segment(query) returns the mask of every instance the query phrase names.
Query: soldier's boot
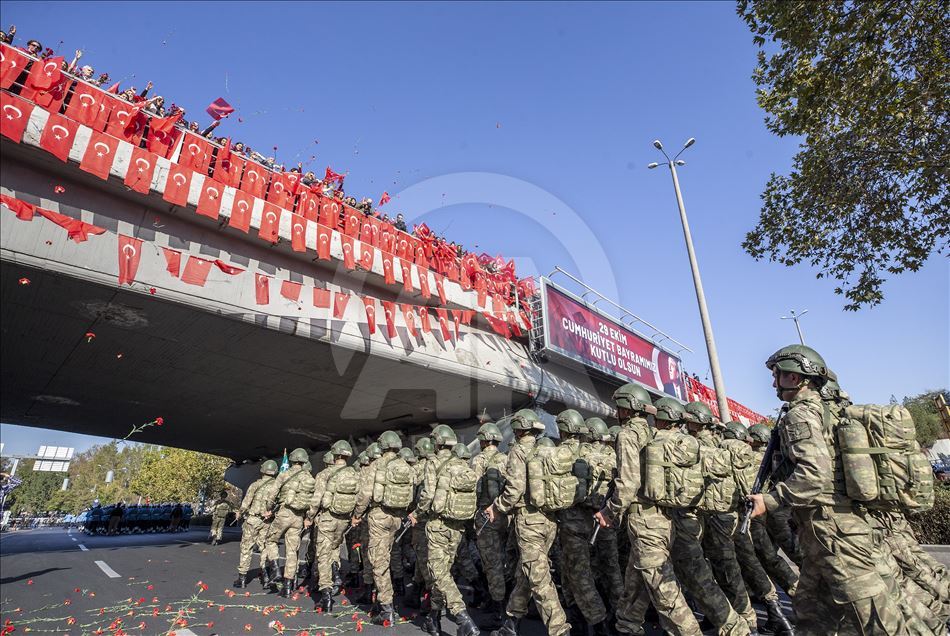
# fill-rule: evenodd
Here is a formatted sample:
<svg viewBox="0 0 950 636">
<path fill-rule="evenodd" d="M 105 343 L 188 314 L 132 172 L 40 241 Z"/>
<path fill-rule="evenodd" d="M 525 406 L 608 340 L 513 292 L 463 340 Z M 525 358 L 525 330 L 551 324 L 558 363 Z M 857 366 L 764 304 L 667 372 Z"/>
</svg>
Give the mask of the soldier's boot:
<svg viewBox="0 0 950 636">
<path fill-rule="evenodd" d="M 794 628 L 782 611 L 777 600 L 766 600 L 765 603 L 767 614 L 767 622 L 759 630 L 761 634 L 780 636 L 794 636 Z"/>
<path fill-rule="evenodd" d="M 238 588 L 246 588 L 248 583 L 248 575 L 245 573 L 239 573 L 237 578 L 233 584 L 233 587 Z"/>
<path fill-rule="evenodd" d="M 520 625 L 520 619 L 515 619 L 508 616 L 500 628 L 491 632 L 489 636 L 518 636 Z"/>
<path fill-rule="evenodd" d="M 310 564 L 306 563 L 298 567 L 297 577 L 296 578 L 303 583 L 307 581 L 310 578 L 312 569 Z"/>
<path fill-rule="evenodd" d="M 419 609 L 421 605 L 419 590 L 415 582 L 410 580 L 405 586 L 405 591 L 403 595 L 403 604 L 408 608 Z"/>
<path fill-rule="evenodd" d="M 406 587 L 403 579 L 394 579 L 393 582 L 394 597 L 401 597 L 405 595 Z"/>
<path fill-rule="evenodd" d="M 383 603 L 379 607 L 379 612 L 370 620 L 373 624 L 385 626 L 391 626 L 395 624 L 396 620 L 396 615 L 392 605 Z"/>
<path fill-rule="evenodd" d="M 424 631 L 433 636 L 441 636 L 442 633 L 441 628 L 441 611 L 431 611 L 426 613 L 424 619 L 422 627 Z"/>
<path fill-rule="evenodd" d="M 480 636 L 480 631 L 466 610 L 461 610 L 455 617 L 457 625 L 456 636 Z"/>
<path fill-rule="evenodd" d="M 615 636 L 616 632 L 612 627 L 608 618 L 598 623 L 591 626 L 592 630 L 594 636 Z"/>
<path fill-rule="evenodd" d="M 210 545 L 212 546 L 216 546 L 218 545 L 218 541 L 217 538 L 212 538 Z"/>
<path fill-rule="evenodd" d="M 295 580 L 284 577 L 281 580 L 282 584 L 278 592 L 278 596 L 285 598 L 289 598 L 293 592 L 295 588 Z"/>
<path fill-rule="evenodd" d="M 504 609 L 501 603 L 492 599 L 490 599 L 485 610 L 486 615 L 482 622 L 485 629 L 498 629 L 504 623 Z"/>
<path fill-rule="evenodd" d="M 281 577 L 279 568 L 277 563 L 269 561 L 267 565 L 265 588 L 272 592 L 277 591 L 277 586 Z"/>
<path fill-rule="evenodd" d="M 364 604 L 368 603 L 373 602 L 375 594 L 373 588 L 367 585 L 362 586 L 359 591 L 359 592 L 353 600 L 354 604 Z"/>
<path fill-rule="evenodd" d="M 586 622 L 580 610 L 577 605 L 572 605 L 566 608 L 566 612 L 567 618 L 571 626 L 570 631 L 570 636 L 587 636 Z"/>
<path fill-rule="evenodd" d="M 316 605 L 315 609 L 323 613 L 328 613 L 332 611 L 334 604 L 332 589 L 326 588 L 320 591 L 320 597 Z"/>
<path fill-rule="evenodd" d="M 340 572 L 340 568 L 338 564 L 334 563 L 331 566 L 333 586 L 333 590 L 334 594 L 338 592 L 343 586 L 343 580 Z"/>
</svg>

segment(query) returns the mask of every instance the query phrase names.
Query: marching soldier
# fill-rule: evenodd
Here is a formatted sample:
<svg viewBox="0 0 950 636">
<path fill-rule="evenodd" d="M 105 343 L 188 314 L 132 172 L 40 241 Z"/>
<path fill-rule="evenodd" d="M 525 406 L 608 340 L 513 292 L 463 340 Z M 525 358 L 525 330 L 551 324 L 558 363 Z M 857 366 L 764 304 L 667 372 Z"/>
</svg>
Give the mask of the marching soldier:
<svg viewBox="0 0 950 636">
<path fill-rule="evenodd" d="M 369 523 L 363 518 L 364 512 L 361 518 L 355 533 L 360 552 L 360 559 L 362 567 L 362 592 L 354 601 L 358 603 L 374 602 L 375 598 L 375 579 L 371 562 L 369 556 Z M 360 477 L 360 491 L 367 487 L 372 494 L 374 477 L 373 462 L 381 456 L 381 450 L 377 442 L 372 442 L 365 450 L 365 466 L 359 471 Z"/>
<path fill-rule="evenodd" d="M 262 477 L 250 485 L 241 503 L 238 516 L 243 519 L 242 532 L 238 570 L 238 577 L 233 584 L 235 588 L 246 588 L 248 580 L 247 575 L 252 561 L 254 545 L 257 545 L 261 553 L 261 580 L 264 581 L 264 573 L 267 568 L 263 546 L 265 533 L 267 526 L 263 518 L 266 511 L 265 502 L 276 484 L 276 476 L 279 468 L 274 460 L 267 460 L 261 464 L 260 471 Z"/>
<path fill-rule="evenodd" d="M 415 561 L 412 585 L 407 591 L 406 598 L 408 606 L 418 608 L 421 604 L 421 599 L 432 589 L 432 585 L 427 566 L 427 542 L 425 534 L 426 519 L 418 519 L 410 531 L 410 540 L 415 556 Z M 415 445 L 415 453 L 418 459 L 414 467 L 415 471 L 417 488 L 421 488 L 426 468 L 434 453 L 434 448 L 430 437 L 426 436 L 419 439 Z M 424 611 L 428 612 L 430 608 L 426 607 Z"/>
<path fill-rule="evenodd" d="M 590 439 L 587 458 L 591 468 L 592 482 L 588 504 L 591 511 L 598 511 L 604 507 L 616 476 L 616 452 L 610 444 L 611 437 L 605 422 L 601 418 L 593 417 L 585 421 Z M 623 592 L 623 577 L 620 565 L 616 527 L 600 528 L 594 547 L 595 569 L 607 593 L 615 615 Z"/>
<path fill-rule="evenodd" d="M 887 586 L 877 571 L 870 527 L 838 484 L 844 483 L 835 476 L 835 468 L 824 433 L 823 405 L 818 391 L 828 379 L 827 365 L 818 353 L 805 345 L 792 345 L 780 349 L 767 360 L 766 365 L 771 372 L 778 397 L 786 403 L 779 416 L 775 431 L 779 443 L 770 492 L 748 496 L 753 503 L 753 516 L 759 516 L 788 505 L 799 528 L 804 559 L 798 589 L 793 599 L 800 634 L 854 633 L 875 634 L 902 634 L 906 627 L 900 610 L 889 596 Z"/>
<path fill-rule="evenodd" d="M 316 568 L 317 528 L 315 522 L 316 511 L 313 503 L 319 504 L 324 493 L 326 472 L 333 464 L 334 458 L 331 451 L 327 451 L 322 457 L 323 469 L 314 476 L 314 491 L 304 524 L 304 534 L 308 539 L 306 562 L 301 580 L 306 583 L 309 579 L 314 584 L 317 578 Z"/>
<path fill-rule="evenodd" d="M 602 510 L 595 515 L 602 527 L 611 526 L 611 519 L 619 519 L 626 512 L 626 523 L 630 544 L 630 555 L 626 571 L 624 592 L 617 615 L 617 630 L 627 634 L 642 634 L 644 614 L 650 601 L 656 609 L 663 629 L 671 635 L 699 636 L 701 631 L 683 596 L 670 559 L 672 523 L 668 512 L 645 497 L 642 492 L 641 473 L 644 449 L 656 435 L 646 416 L 655 412 L 648 392 L 637 384 L 625 384 L 613 393 L 621 428 L 617 435 L 617 474 L 615 491 Z"/>
<path fill-rule="evenodd" d="M 506 620 L 499 630 L 492 632 L 492 636 L 517 636 L 520 621 L 527 612 L 529 600 L 533 599 L 550 636 L 562 636 L 571 631 L 551 577 L 548 555 L 555 539 L 557 527 L 553 514 L 543 512 L 527 503 L 527 465 L 529 457 L 535 451 L 536 437 L 545 431 L 544 425 L 533 411 L 523 408 L 512 416 L 510 423 L 517 439 L 508 454 L 505 489 L 485 511 L 490 523 L 494 522 L 498 513 L 512 515 L 520 556 L 520 568 L 517 573 L 515 586 L 510 595 L 506 609 Z"/>
<path fill-rule="evenodd" d="M 221 541 L 223 530 L 228 515 L 232 511 L 233 507 L 227 498 L 228 494 L 226 490 L 220 490 L 219 497 L 211 506 L 212 510 L 212 522 L 210 532 L 211 545 L 215 546 Z"/>
<path fill-rule="evenodd" d="M 283 538 L 285 547 L 285 560 L 283 581 L 278 579 L 277 585 L 279 594 L 284 597 L 289 597 L 296 584 L 301 530 L 303 529 L 306 512 L 309 507 L 314 485 L 313 477 L 304 467 L 308 460 L 307 450 L 298 447 L 289 456 L 290 468 L 277 477 L 275 490 L 267 497 L 265 519 L 274 518 L 267 536 L 265 550 L 268 561 L 276 568 L 279 557 L 278 541 Z"/>
<path fill-rule="evenodd" d="M 476 536 L 476 541 L 487 581 L 490 601 L 487 611 L 492 629 L 500 626 L 504 619 L 504 609 L 503 605 L 506 591 L 505 572 L 505 558 L 508 529 L 508 517 L 499 512 L 493 522 L 478 521 L 476 525 L 481 527 Z M 497 449 L 503 438 L 498 426 L 491 422 L 484 422 L 476 435 L 482 450 L 470 460 L 478 480 L 477 490 L 479 510 L 484 510 L 504 491 L 507 456 Z"/>
</svg>

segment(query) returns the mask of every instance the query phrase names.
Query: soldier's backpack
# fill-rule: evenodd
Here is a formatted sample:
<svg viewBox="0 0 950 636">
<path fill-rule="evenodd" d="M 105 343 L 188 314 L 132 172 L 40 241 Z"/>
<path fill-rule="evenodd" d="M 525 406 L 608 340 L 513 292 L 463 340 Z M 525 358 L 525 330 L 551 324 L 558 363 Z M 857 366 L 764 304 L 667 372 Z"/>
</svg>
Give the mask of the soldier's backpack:
<svg viewBox="0 0 950 636">
<path fill-rule="evenodd" d="M 700 463 L 704 481 L 702 498 L 698 506 L 701 510 L 712 513 L 726 513 L 736 510 L 736 484 L 730 452 L 725 448 L 700 445 Z"/>
<path fill-rule="evenodd" d="M 595 510 L 600 510 L 606 504 L 606 498 L 612 482 L 615 477 L 616 464 L 612 449 L 605 451 L 591 447 L 587 453 L 586 458 L 590 467 L 590 484 L 587 504 Z"/>
<path fill-rule="evenodd" d="M 474 471 L 462 460 L 453 457 L 446 461 L 436 474 L 436 483 L 431 508 L 432 512 L 444 518 L 455 520 L 468 520 L 473 518 L 477 509 L 476 494 L 477 477 Z"/>
<path fill-rule="evenodd" d="M 383 507 L 395 509 L 406 509 L 412 504 L 414 493 L 414 470 L 406 461 L 397 455 L 387 460 L 376 460 L 381 462 L 376 469 L 373 490 L 373 501 Z"/>
<path fill-rule="evenodd" d="M 505 480 L 503 476 L 503 471 L 506 465 L 506 456 L 499 452 L 495 452 L 485 465 L 483 475 L 479 480 L 477 486 L 477 500 L 479 505 L 487 507 L 491 503 L 504 491 L 505 485 Z"/>
<path fill-rule="evenodd" d="M 560 445 L 552 448 L 537 447 L 527 461 L 528 503 L 544 512 L 552 512 L 567 509 L 585 500 L 589 483 L 589 466 L 585 460 L 577 457 L 569 447 Z"/>
<path fill-rule="evenodd" d="M 321 501 L 321 507 L 335 515 L 350 515 L 355 508 L 359 489 L 359 476 L 356 470 L 350 466 L 342 466 L 328 476 L 327 485 Z"/>
<path fill-rule="evenodd" d="M 730 453 L 734 478 L 736 486 L 736 509 L 750 492 L 758 472 L 760 464 L 760 456 L 745 441 L 734 439 L 726 439 L 721 442 L 722 447 Z"/>
<path fill-rule="evenodd" d="M 689 435 L 672 431 L 657 431 L 656 437 L 646 447 L 644 453 L 645 465 L 643 491 L 643 496 L 660 506 L 674 508 L 689 508 L 699 506 L 702 502 L 704 490 L 704 479 L 698 441 Z"/>
<path fill-rule="evenodd" d="M 848 497 L 863 504 L 866 508 L 911 513 L 921 512 L 931 509 L 934 501 L 933 471 L 928 459 L 924 456 L 916 439 L 916 429 L 911 415 L 904 406 L 894 405 L 851 405 L 841 410 L 836 435 L 840 450 L 846 490 Z"/>
<path fill-rule="evenodd" d="M 295 511 L 303 511 L 309 508 L 315 485 L 315 481 L 311 474 L 306 469 L 301 469 L 298 474 L 292 477 L 282 487 L 286 487 L 293 482 L 294 491 L 292 496 L 286 504 L 289 508 Z"/>
</svg>

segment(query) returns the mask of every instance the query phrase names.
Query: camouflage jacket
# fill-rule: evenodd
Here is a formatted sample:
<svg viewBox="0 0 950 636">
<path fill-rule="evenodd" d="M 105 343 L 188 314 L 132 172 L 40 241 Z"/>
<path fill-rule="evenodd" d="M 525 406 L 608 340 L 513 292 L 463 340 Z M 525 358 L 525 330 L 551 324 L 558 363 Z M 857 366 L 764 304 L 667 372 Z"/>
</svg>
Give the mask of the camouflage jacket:
<svg viewBox="0 0 950 636">
<path fill-rule="evenodd" d="M 277 481 L 275 477 L 271 476 L 264 476 L 251 485 L 241 507 L 242 515 L 263 516 L 268 510 L 266 503 L 267 499 L 276 488 Z M 251 490 L 256 485 L 257 487 L 252 494 Z"/>
<path fill-rule="evenodd" d="M 274 509 L 277 504 L 285 504 L 290 502 L 294 499 L 298 488 L 305 487 L 308 480 L 312 481 L 312 477 L 306 469 L 300 464 L 294 464 L 286 471 L 279 474 L 275 480 L 276 483 L 273 492 L 268 493 L 267 499 L 265 503 L 268 510 Z"/>
<path fill-rule="evenodd" d="M 525 498 L 527 486 L 527 460 L 533 452 L 536 444 L 536 436 L 528 434 L 516 439 L 507 456 L 507 463 L 505 471 L 506 479 L 505 489 L 496 499 L 493 504 L 498 511 L 506 514 L 525 506 Z"/>
<path fill-rule="evenodd" d="M 507 456 L 499 451 L 496 446 L 489 446 L 471 459 L 470 465 L 478 480 L 477 488 L 479 508 L 486 507 L 491 504 L 490 495 L 486 494 L 491 489 L 486 486 L 486 481 L 495 480 L 499 492 L 504 489 Z"/>
<path fill-rule="evenodd" d="M 360 475 L 360 490 L 357 497 L 356 507 L 353 513 L 354 517 L 360 517 L 364 515 L 368 509 L 373 503 L 373 497 L 377 471 L 381 466 L 385 467 L 391 459 L 398 457 L 397 453 L 391 450 L 387 450 L 378 458 L 372 461 L 364 470 Z"/>
<path fill-rule="evenodd" d="M 430 510 L 435 491 L 438 475 L 442 468 L 452 457 L 452 451 L 447 448 L 441 448 L 426 464 L 422 482 L 415 508 L 414 515 L 420 517 L 427 516 Z"/>
<path fill-rule="evenodd" d="M 212 509 L 213 511 L 212 516 L 219 519 L 226 518 L 233 508 L 232 504 L 226 499 L 218 499 L 212 505 Z"/>
<path fill-rule="evenodd" d="M 614 517 L 618 517 L 635 503 L 648 502 L 641 498 L 641 489 L 643 482 L 642 450 L 654 439 L 655 432 L 645 418 L 637 416 L 624 421 L 617 436 L 616 449 L 617 477 L 615 481 L 616 485 L 613 495 L 607 503 L 607 507 Z"/>
<path fill-rule="evenodd" d="M 330 465 L 318 473 L 314 476 L 315 485 L 309 508 L 306 515 L 312 520 L 320 510 L 327 483 L 329 477 L 338 467 L 334 465 Z"/>
</svg>

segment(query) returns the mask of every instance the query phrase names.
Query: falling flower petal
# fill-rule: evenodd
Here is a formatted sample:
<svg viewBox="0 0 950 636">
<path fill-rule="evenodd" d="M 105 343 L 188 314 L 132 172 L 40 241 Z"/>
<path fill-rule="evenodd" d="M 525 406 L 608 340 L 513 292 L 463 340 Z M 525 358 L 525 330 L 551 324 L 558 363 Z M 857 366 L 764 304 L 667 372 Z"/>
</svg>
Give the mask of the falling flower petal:
<svg viewBox="0 0 950 636">
<path fill-rule="evenodd" d="M 54 192 L 58 194 L 65 192 L 65 188 L 61 185 L 57 185 L 55 186 L 54 187 Z"/>
<path fill-rule="evenodd" d="M 18 283 L 23 286 L 29 285 L 31 282 L 29 278 L 24 277 L 19 279 Z M 32 584 L 32 580 L 31 582 L 28 584 Z"/>
</svg>

